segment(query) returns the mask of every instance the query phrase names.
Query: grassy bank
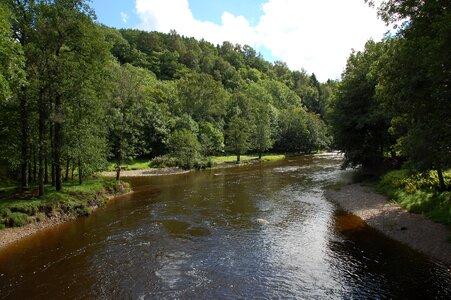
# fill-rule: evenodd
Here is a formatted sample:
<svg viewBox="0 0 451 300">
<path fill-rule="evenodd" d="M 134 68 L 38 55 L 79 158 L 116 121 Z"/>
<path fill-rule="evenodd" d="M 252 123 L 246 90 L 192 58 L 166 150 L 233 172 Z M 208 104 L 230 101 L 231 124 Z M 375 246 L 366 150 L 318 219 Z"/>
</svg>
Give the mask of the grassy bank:
<svg viewBox="0 0 451 300">
<path fill-rule="evenodd" d="M 434 221 L 446 224 L 451 225 L 451 191 L 438 191 L 439 184 L 436 172 L 432 171 L 426 174 L 411 174 L 406 170 L 397 170 L 386 173 L 381 179 L 377 186 L 377 191 L 387 196 L 391 199 L 410 212 L 414 213 L 423 214 Z M 451 183 L 451 170 L 444 172 L 445 182 L 449 186 Z"/>
<path fill-rule="evenodd" d="M 54 191 L 54 187 L 46 186 L 46 192 L 44 197 L 36 197 L 36 190 L 34 189 L 26 193 L 18 192 L 15 187 L 4 183 L 0 187 L 0 228 L 11 227 L 19 227 L 31 222 L 38 222 L 46 218 L 61 214 L 73 218 L 90 214 L 94 208 L 104 205 L 108 199 L 108 196 L 123 192 L 129 189 L 126 183 L 117 184 L 115 180 L 99 179 L 86 180 L 83 186 L 74 181 L 65 183 L 62 193 Z"/>
<path fill-rule="evenodd" d="M 145 159 L 136 159 L 129 161 L 125 162 L 122 166 L 122 170 L 144 170 L 154 168 L 175 167 L 173 160 L 161 160 L 161 162 L 156 162 L 151 160 Z M 220 165 L 235 163 L 236 161 L 236 155 L 226 155 L 224 156 L 213 156 L 206 159 L 207 161 L 211 162 L 211 167 L 216 167 Z M 287 155 L 279 154 L 268 154 L 266 155 L 262 155 L 261 161 L 272 161 L 284 159 Z M 245 164 L 246 163 L 254 162 L 258 160 L 258 155 L 257 154 L 253 155 L 241 155 L 241 163 Z M 110 162 L 107 171 L 115 171 L 116 166 L 115 162 Z"/>
<path fill-rule="evenodd" d="M 235 163 L 237 158 L 236 155 L 229 155 L 225 156 L 215 156 L 210 158 L 213 164 L 213 166 L 221 164 L 230 163 Z M 278 154 L 269 154 L 265 155 L 262 155 L 261 161 L 274 161 L 283 159 L 287 156 L 279 154 Z M 244 163 L 252 161 L 258 160 L 258 155 L 241 155 L 241 162 Z"/>
</svg>

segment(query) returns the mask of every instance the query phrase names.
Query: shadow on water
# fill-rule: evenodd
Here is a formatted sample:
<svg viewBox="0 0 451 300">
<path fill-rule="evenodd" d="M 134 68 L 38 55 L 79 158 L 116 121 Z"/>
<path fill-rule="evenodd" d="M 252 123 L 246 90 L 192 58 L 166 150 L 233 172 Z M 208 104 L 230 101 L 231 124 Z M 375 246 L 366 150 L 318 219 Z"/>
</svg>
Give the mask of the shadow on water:
<svg viewBox="0 0 451 300">
<path fill-rule="evenodd" d="M 143 177 L 131 179 L 135 193 L 117 198 L 91 216 L 44 231 L 0 251 L 0 299 L 107 298 L 194 298 L 199 299 L 230 298 L 451 298 L 451 282 L 449 270 L 404 246 L 394 242 L 368 227 L 358 218 L 340 211 L 323 197 L 323 187 L 337 180 L 345 180 L 351 173 L 339 169 L 340 159 L 333 154 L 290 158 L 282 161 L 249 166 L 160 177 Z"/>
</svg>

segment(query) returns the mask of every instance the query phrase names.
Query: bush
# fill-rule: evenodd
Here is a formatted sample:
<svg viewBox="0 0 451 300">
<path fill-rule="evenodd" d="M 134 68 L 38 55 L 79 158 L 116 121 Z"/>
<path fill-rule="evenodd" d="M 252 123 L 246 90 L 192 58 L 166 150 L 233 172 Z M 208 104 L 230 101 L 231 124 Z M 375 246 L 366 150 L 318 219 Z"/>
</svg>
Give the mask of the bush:
<svg viewBox="0 0 451 300">
<path fill-rule="evenodd" d="M 159 156 L 152 159 L 149 165 L 149 167 L 159 168 L 170 167 L 176 167 L 177 165 L 177 159 L 173 157 L 167 156 L 169 155 L 165 155 L 163 156 Z"/>
<path fill-rule="evenodd" d="M 9 226 L 12 227 L 19 227 L 28 224 L 29 222 L 28 216 L 26 214 L 19 212 L 14 212 L 10 215 L 9 220 Z"/>
<path fill-rule="evenodd" d="M 191 169 L 197 166 L 202 166 L 203 157 L 200 154 L 201 146 L 195 135 L 190 131 L 186 129 L 176 130 L 171 136 L 168 141 L 168 147 L 170 151 L 170 157 L 174 158 L 178 167 L 185 169 Z"/>
<path fill-rule="evenodd" d="M 397 170 L 388 173 L 382 177 L 378 185 L 378 190 L 392 199 L 405 209 L 413 213 L 419 213 L 424 214 L 431 219 L 440 223 L 451 224 L 451 192 L 440 192 L 438 188 L 438 179 L 434 171 L 423 174 L 414 174 L 410 173 L 406 170 Z M 447 171 L 445 175 L 446 180 L 449 180 L 451 172 Z"/>
</svg>

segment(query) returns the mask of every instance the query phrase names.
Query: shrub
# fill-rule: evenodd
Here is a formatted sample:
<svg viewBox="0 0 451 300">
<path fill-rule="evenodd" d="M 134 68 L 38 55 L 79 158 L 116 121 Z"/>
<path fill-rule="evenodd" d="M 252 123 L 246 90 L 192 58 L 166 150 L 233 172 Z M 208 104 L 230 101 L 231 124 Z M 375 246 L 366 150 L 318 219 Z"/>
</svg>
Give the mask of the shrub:
<svg viewBox="0 0 451 300">
<path fill-rule="evenodd" d="M 12 212 L 9 218 L 9 226 L 12 227 L 19 227 L 28 224 L 29 222 L 28 216 L 26 214 L 19 212 Z"/>
<path fill-rule="evenodd" d="M 419 174 L 414 174 L 410 173 L 406 170 L 397 170 L 388 173 L 382 177 L 378 185 L 378 190 L 392 199 L 407 210 L 413 213 L 420 213 L 424 214 L 431 219 L 435 221 L 447 224 L 451 224 L 451 191 L 441 192 L 438 189 L 438 180 L 436 172 L 432 171 L 427 173 Z M 445 173 L 445 177 L 448 182 L 451 175 L 449 171 Z"/>
<path fill-rule="evenodd" d="M 176 167 L 177 165 L 177 159 L 173 157 L 167 156 L 169 155 L 165 155 L 163 156 L 159 156 L 152 159 L 149 165 L 151 167 L 159 168 L 170 167 Z"/>
</svg>

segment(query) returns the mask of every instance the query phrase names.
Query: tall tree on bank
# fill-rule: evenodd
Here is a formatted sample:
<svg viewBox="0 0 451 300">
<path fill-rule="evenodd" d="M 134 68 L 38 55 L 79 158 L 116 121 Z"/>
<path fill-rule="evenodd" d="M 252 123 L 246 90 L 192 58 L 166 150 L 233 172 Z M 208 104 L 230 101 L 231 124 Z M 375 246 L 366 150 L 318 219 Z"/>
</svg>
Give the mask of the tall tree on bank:
<svg viewBox="0 0 451 300">
<path fill-rule="evenodd" d="M 17 143 L 17 137 L 20 136 L 20 129 L 18 133 L 16 128 L 20 128 L 20 116 L 16 113 L 19 109 L 18 96 L 22 89 L 24 84 L 26 84 L 24 66 L 25 68 L 25 59 L 22 46 L 16 39 L 11 29 L 11 22 L 12 12 L 8 6 L 4 4 L 0 4 L 0 159 L 3 160 L 11 166 L 21 165 L 22 160 L 20 154 L 20 144 Z M 22 186 L 24 185 L 22 180 Z"/>
<path fill-rule="evenodd" d="M 344 166 L 348 165 L 355 166 L 360 164 L 367 167 L 376 166 L 382 161 L 385 151 L 391 147 L 390 136 L 388 133 L 391 119 L 381 105 L 376 99 L 375 94 L 375 90 L 378 78 L 378 62 L 386 50 L 384 43 L 377 43 L 370 41 L 366 43 L 364 52 L 353 52 L 348 59 L 346 68 L 342 76 L 342 80 L 338 87 L 332 109 L 331 118 L 336 147 L 345 152 L 345 159 Z"/>
<path fill-rule="evenodd" d="M 237 163 L 239 163 L 241 155 L 245 153 L 251 149 L 251 145 L 250 141 L 251 137 L 251 131 L 249 123 L 239 115 L 234 115 L 229 122 L 229 126 L 226 131 L 226 149 L 234 153 L 237 157 Z"/>
<path fill-rule="evenodd" d="M 387 23 L 398 22 L 409 19 L 402 26 L 398 34 L 397 40 L 389 55 L 380 63 L 385 65 L 378 88 L 378 95 L 382 103 L 394 116 L 391 129 L 398 139 L 398 148 L 402 154 L 406 155 L 412 167 L 419 171 L 423 171 L 433 169 L 437 171 L 441 190 L 446 189 L 443 173 L 443 169 L 451 167 L 451 51 L 451 2 L 446 0 L 422 1 L 383 1 L 378 12 Z"/>
<path fill-rule="evenodd" d="M 149 103 L 151 92 L 151 85 L 155 79 L 152 74 L 143 69 L 127 64 L 121 66 L 114 62 L 112 68 L 113 80 L 110 103 L 108 110 L 109 138 L 114 159 L 116 163 L 116 180 L 120 180 L 122 163 L 127 159 L 131 159 L 141 154 L 145 151 L 145 142 L 143 139 L 144 114 Z"/>
<path fill-rule="evenodd" d="M 28 55 L 26 53 L 32 38 L 32 27 L 34 16 L 34 9 L 35 1 L 31 0 L 9 0 L 6 1 L 7 7 L 14 14 L 11 26 L 14 40 L 18 41 L 25 53 L 25 64 L 24 69 L 27 70 L 29 65 Z M 29 155 L 30 143 L 30 105 L 28 97 L 28 89 L 26 84 L 24 83 L 16 94 L 18 98 L 20 113 L 20 125 L 21 131 L 20 140 L 21 147 L 20 168 L 21 170 L 20 175 L 22 188 L 29 188 L 29 175 L 30 159 Z"/>
<path fill-rule="evenodd" d="M 39 33 L 42 35 L 41 42 L 45 43 L 50 50 L 50 54 L 52 78 L 52 84 L 51 88 L 54 101 L 53 105 L 54 109 L 51 115 L 53 124 L 53 161 L 55 169 L 55 186 L 57 191 L 62 190 L 62 163 L 64 128 L 66 117 L 67 102 L 73 91 L 69 88 L 77 78 L 73 72 L 73 68 L 78 62 L 82 64 L 90 64 L 85 59 L 90 56 L 89 51 L 91 51 L 90 44 L 96 40 L 84 39 L 84 30 L 87 24 L 92 23 L 92 12 L 84 0 L 56 0 L 52 1 L 39 2 L 39 21 L 38 25 L 43 29 Z"/>
</svg>

